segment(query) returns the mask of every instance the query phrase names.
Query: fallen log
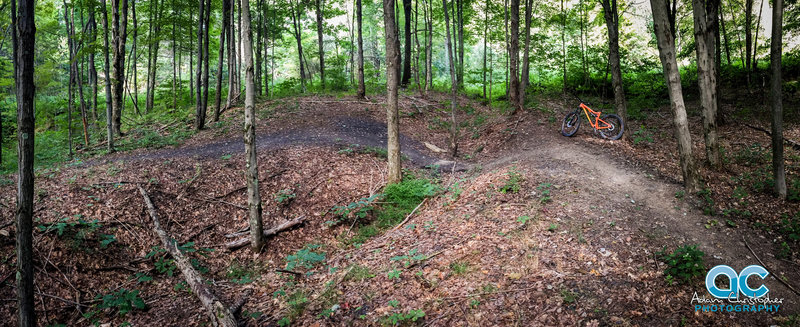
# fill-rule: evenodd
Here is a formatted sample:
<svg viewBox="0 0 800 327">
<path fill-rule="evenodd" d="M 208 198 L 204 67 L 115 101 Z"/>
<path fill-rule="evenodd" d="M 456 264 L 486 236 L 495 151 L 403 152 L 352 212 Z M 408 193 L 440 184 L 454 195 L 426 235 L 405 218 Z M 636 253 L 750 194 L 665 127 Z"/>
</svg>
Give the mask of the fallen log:
<svg viewBox="0 0 800 327">
<path fill-rule="evenodd" d="M 783 137 L 784 142 L 790 145 L 790 146 L 796 150 L 800 150 L 800 143 L 796 141 Z M 761 127 L 748 124 L 744 125 L 748 127 L 765 133 L 769 136 L 773 136 L 772 135 L 771 131 Z"/>
<path fill-rule="evenodd" d="M 302 215 L 292 220 L 287 221 L 271 229 L 263 231 L 264 237 L 270 237 L 275 235 L 283 231 L 291 228 L 304 222 L 306 216 Z M 248 245 L 251 241 L 249 237 L 245 237 L 228 243 L 226 244 L 226 248 L 231 251 L 233 251 L 244 246 Z M 247 231 L 243 231 L 242 234 L 247 233 Z"/>
<path fill-rule="evenodd" d="M 236 318 L 230 308 L 224 305 L 206 286 L 199 273 L 194 269 L 189 260 L 178 248 L 174 240 L 167 235 L 160 225 L 159 216 L 147 192 L 141 186 L 137 186 L 143 198 L 153 222 L 153 229 L 161 240 L 164 247 L 173 258 L 193 293 L 197 295 L 212 321 L 215 326 L 232 327 L 237 327 Z"/>
</svg>

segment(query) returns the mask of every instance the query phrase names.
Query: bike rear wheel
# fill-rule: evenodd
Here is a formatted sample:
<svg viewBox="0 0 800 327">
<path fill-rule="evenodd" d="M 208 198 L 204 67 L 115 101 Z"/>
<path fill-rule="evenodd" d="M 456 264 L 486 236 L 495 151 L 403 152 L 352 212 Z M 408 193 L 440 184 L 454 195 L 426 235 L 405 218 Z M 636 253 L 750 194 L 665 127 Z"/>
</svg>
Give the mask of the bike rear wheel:
<svg viewBox="0 0 800 327">
<path fill-rule="evenodd" d="M 597 130 L 603 138 L 611 140 L 617 140 L 621 138 L 624 132 L 624 123 L 622 119 L 618 115 L 612 114 L 608 114 L 606 115 L 602 115 L 600 119 L 606 122 L 611 127 Z M 601 122 L 597 125 L 602 124 Z"/>
<path fill-rule="evenodd" d="M 562 123 L 561 134 L 564 136 L 570 137 L 576 134 L 580 126 L 581 121 L 579 115 L 577 111 L 574 111 L 568 114 L 567 114 Z"/>
</svg>

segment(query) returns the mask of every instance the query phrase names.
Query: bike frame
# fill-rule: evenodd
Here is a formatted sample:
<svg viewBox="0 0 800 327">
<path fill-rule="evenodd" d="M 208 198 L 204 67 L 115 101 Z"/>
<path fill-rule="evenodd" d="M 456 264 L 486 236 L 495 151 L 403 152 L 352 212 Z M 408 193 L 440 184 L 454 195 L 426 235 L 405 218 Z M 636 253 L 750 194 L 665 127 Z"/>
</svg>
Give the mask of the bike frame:
<svg viewBox="0 0 800 327">
<path fill-rule="evenodd" d="M 587 119 L 592 127 L 597 130 L 608 129 L 613 127 L 612 125 L 599 118 L 601 117 L 601 112 L 593 110 L 587 106 L 582 102 L 581 102 L 578 109 L 582 109 Z M 590 113 L 595 116 L 594 123 L 590 117 Z"/>
</svg>

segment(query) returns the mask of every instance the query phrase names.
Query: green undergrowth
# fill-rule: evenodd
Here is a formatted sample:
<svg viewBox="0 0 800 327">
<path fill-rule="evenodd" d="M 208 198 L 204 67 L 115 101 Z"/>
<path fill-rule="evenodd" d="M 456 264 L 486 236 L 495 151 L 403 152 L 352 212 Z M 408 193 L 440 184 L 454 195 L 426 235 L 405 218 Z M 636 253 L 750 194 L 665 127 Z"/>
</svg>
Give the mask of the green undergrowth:
<svg viewBox="0 0 800 327">
<path fill-rule="evenodd" d="M 399 224 L 427 197 L 433 196 L 440 189 L 435 180 L 412 174 L 408 172 L 400 183 L 387 185 L 379 196 L 362 199 L 344 207 L 350 207 L 352 211 L 343 211 L 335 207 L 331 212 L 338 213 L 340 219 L 350 219 L 355 229 L 349 236 L 344 236 L 342 242 L 348 245 L 360 245 L 372 237 Z"/>
</svg>

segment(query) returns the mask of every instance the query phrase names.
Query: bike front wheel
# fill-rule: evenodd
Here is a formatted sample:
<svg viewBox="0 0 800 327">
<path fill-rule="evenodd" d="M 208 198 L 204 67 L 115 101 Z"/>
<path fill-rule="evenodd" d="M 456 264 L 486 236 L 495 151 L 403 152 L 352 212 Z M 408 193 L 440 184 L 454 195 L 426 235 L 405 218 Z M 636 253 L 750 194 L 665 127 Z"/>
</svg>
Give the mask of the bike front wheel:
<svg viewBox="0 0 800 327">
<path fill-rule="evenodd" d="M 597 130 L 603 138 L 610 140 L 617 140 L 621 138 L 624 132 L 624 123 L 622 119 L 618 115 L 612 114 L 608 114 L 600 117 L 601 120 L 606 122 L 610 127 Z"/>
<path fill-rule="evenodd" d="M 576 134 L 580 126 L 581 121 L 578 112 L 574 111 L 568 114 L 567 114 L 562 123 L 561 134 L 564 136 L 570 137 Z"/>
</svg>

